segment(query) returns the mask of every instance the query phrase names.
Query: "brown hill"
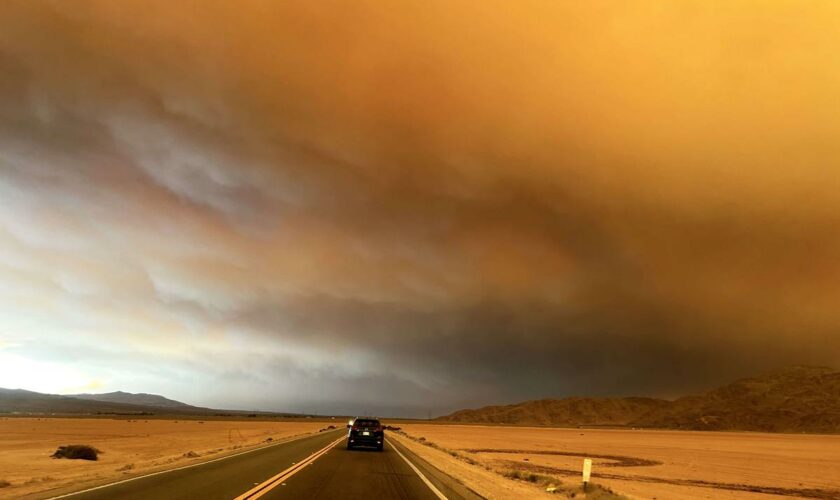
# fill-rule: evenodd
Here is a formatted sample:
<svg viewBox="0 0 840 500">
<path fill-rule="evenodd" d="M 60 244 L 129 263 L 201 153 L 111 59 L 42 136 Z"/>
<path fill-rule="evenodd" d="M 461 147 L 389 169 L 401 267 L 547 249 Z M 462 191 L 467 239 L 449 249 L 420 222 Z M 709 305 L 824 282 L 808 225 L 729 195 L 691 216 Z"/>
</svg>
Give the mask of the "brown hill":
<svg viewBox="0 0 840 500">
<path fill-rule="evenodd" d="M 598 425 L 621 426 L 628 425 L 648 414 L 669 405 L 669 401 L 658 399 L 637 397 L 625 398 L 586 398 L 575 397 L 562 399 L 546 399 L 501 406 L 492 406 L 458 411 L 440 419 L 457 422 L 533 425 Z"/>
<path fill-rule="evenodd" d="M 824 367 L 790 367 L 759 377 L 742 379 L 728 385 L 697 395 L 679 398 L 661 411 L 648 416 L 635 424 L 653 427 L 711 430 L 748 430 L 778 432 L 840 432 L 840 373 Z"/>
<path fill-rule="evenodd" d="M 800 367 L 787 368 L 758 377 L 744 379 L 701 394 L 683 397 L 673 401 L 648 398 L 582 398 L 548 399 L 503 406 L 492 406 L 476 409 L 459 411 L 438 419 L 452 422 L 576 426 L 604 425 L 703 430 L 741 430 L 783 432 L 808 432 L 829 433 L 840 432 L 840 373 L 824 367 Z"/>
</svg>

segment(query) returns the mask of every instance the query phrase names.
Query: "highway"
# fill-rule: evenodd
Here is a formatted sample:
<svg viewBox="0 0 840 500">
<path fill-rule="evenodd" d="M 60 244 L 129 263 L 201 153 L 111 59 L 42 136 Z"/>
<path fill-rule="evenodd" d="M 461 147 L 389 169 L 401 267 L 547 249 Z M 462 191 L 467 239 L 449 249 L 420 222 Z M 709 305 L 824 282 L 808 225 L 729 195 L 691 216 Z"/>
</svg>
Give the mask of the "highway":
<svg viewBox="0 0 840 500">
<path fill-rule="evenodd" d="M 481 498 L 403 447 L 386 438 L 385 450 L 346 450 L 343 428 L 184 468 L 161 472 L 56 497 L 70 500 L 141 499 L 169 500 L 180 499 L 225 499 L 229 500 L 276 499 L 409 499 L 423 500 L 460 499 L 474 500 Z"/>
</svg>

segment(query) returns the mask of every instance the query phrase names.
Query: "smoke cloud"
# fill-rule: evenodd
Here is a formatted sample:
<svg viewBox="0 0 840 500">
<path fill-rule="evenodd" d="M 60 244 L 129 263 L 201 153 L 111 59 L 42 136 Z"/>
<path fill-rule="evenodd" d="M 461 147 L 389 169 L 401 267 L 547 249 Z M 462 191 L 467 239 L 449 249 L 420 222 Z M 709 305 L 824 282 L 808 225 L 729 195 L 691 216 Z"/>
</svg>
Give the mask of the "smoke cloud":
<svg viewBox="0 0 840 500">
<path fill-rule="evenodd" d="M 470 2 L 231 2 L 89 1 L 72 3 L 12 0 L 0 4 L 0 361 L 0 385 L 67 393 L 86 389 L 158 392 L 195 404 L 291 411 L 427 416 L 467 406 L 573 395 L 678 395 L 787 363 L 836 364 L 839 354 L 840 240 L 838 66 L 840 7 L 836 2 L 732 2 L 710 9 L 706 2 L 483 2 L 480 9 Z M 21 375 L 19 366 L 38 366 L 39 377 Z"/>
</svg>

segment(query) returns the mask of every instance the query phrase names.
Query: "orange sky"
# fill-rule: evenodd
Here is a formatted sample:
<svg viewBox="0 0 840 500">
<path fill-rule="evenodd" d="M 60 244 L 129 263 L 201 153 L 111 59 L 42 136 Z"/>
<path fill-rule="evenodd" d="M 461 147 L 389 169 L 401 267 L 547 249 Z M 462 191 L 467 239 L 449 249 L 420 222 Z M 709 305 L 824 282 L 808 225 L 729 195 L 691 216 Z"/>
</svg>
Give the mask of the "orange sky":
<svg viewBox="0 0 840 500">
<path fill-rule="evenodd" d="M 0 7 L 0 363 L 46 374 L 37 381 L 22 380 L 19 369 L 0 370 L 0 385 L 66 393 L 90 387 L 162 393 L 198 404 L 288 410 L 421 414 L 468 405 L 577 394 L 677 394 L 792 362 L 836 365 L 840 349 L 838 336 L 840 121 L 840 5 L 833 1 L 667 2 L 405 2 L 73 2 L 8 1 Z"/>
</svg>

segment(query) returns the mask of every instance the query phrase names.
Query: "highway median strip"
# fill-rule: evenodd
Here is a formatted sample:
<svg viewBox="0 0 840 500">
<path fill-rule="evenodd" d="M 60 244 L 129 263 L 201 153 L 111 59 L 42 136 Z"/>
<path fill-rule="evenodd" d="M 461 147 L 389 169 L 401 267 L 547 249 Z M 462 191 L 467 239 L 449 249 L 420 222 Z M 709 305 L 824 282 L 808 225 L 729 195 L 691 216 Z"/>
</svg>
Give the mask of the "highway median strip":
<svg viewBox="0 0 840 500">
<path fill-rule="evenodd" d="M 306 466 L 309 465 L 328 452 L 340 442 L 344 440 L 344 437 L 340 437 L 323 448 L 315 452 L 304 459 L 256 486 L 242 495 L 238 496 L 235 500 L 249 500 L 259 498 L 270 491 L 301 470 Z"/>
</svg>

